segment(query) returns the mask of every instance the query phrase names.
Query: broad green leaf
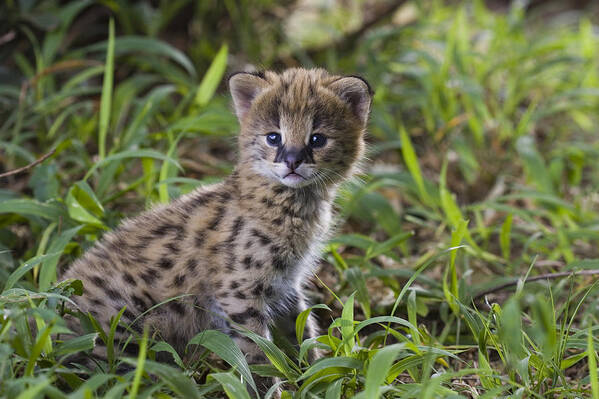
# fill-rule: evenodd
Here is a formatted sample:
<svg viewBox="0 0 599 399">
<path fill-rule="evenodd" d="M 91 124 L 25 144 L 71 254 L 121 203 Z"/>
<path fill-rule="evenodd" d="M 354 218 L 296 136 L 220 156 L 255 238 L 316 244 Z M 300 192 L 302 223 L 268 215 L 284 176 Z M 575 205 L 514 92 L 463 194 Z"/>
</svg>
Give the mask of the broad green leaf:
<svg viewBox="0 0 599 399">
<path fill-rule="evenodd" d="M 61 255 L 63 254 L 65 248 L 68 244 L 81 228 L 81 226 L 78 226 L 71 229 L 66 230 L 53 240 L 48 250 L 51 253 L 58 253 L 59 255 L 42 263 L 39 276 L 39 288 L 43 291 L 47 290 L 56 279 L 57 275 L 56 268 Z"/>
<path fill-rule="evenodd" d="M 293 362 L 271 341 L 255 333 L 248 330 L 241 330 L 240 333 L 249 338 L 257 344 L 275 368 L 285 376 L 288 380 L 292 380 L 296 378 L 298 374 L 297 370 L 292 368 Z"/>
<path fill-rule="evenodd" d="M 330 242 L 334 244 L 341 244 L 346 245 L 365 250 L 372 246 L 376 245 L 377 243 L 369 237 L 361 234 L 354 233 L 354 234 L 339 235 L 333 238 Z"/>
<path fill-rule="evenodd" d="M 57 345 L 54 350 L 54 354 L 57 356 L 62 356 L 93 349 L 95 346 L 96 340 L 98 337 L 98 333 L 91 333 L 69 339 Z"/>
<path fill-rule="evenodd" d="M 356 295 L 359 303 L 363 310 L 366 318 L 370 318 L 371 314 L 370 300 L 368 291 L 366 285 L 366 281 L 364 275 L 359 267 L 353 267 L 345 270 L 345 277 L 352 287 L 356 291 Z"/>
<path fill-rule="evenodd" d="M 404 319 L 394 316 L 376 316 L 378 317 L 373 317 L 361 322 L 356 325 L 354 333 L 356 334 L 364 328 L 373 324 L 391 323 L 398 324 L 410 330 L 414 331 L 418 331 L 415 325 Z"/>
<path fill-rule="evenodd" d="M 84 201 L 86 200 L 77 195 L 81 193 L 76 186 L 72 186 L 67 195 L 66 202 L 68 212 L 70 217 L 75 220 L 82 223 L 94 226 L 100 228 L 106 228 L 105 224 L 99 219 L 90 212 L 80 201 L 80 199 Z"/>
<path fill-rule="evenodd" d="M 159 377 L 160 381 L 164 382 L 171 389 L 181 397 L 186 398 L 195 398 L 199 399 L 201 397 L 199 393 L 195 382 L 180 371 L 173 367 L 147 359 L 141 363 L 142 357 L 140 356 L 140 362 L 133 359 L 123 359 L 128 363 L 134 366 L 137 366 L 136 373 L 137 378 L 137 370 L 140 370 L 139 363 L 143 364 L 143 370 L 148 373 L 153 374 Z M 141 355 L 141 344 L 140 346 L 140 355 Z M 141 377 L 141 373 L 144 371 L 140 371 L 140 379 Z"/>
<path fill-rule="evenodd" d="M 34 399 L 39 397 L 41 392 L 51 383 L 51 380 L 47 378 L 44 378 L 39 382 L 25 390 L 16 397 L 16 399 Z"/>
<path fill-rule="evenodd" d="M 30 199 L 10 199 L 0 202 L 0 214 L 7 213 L 12 213 L 27 216 L 38 216 L 53 221 L 57 221 L 61 216 L 65 216 L 64 212 L 58 204 L 54 203 L 43 203 Z"/>
<path fill-rule="evenodd" d="M 412 290 L 408 296 L 407 307 L 408 313 L 408 317 L 409 321 L 412 325 L 417 326 L 417 313 L 416 294 L 416 290 Z M 421 343 L 419 330 L 415 329 L 410 329 L 411 338 L 415 344 L 419 345 Z"/>
<path fill-rule="evenodd" d="M 599 259 L 581 259 L 583 260 L 578 260 L 570 263 L 566 266 L 568 270 L 587 269 L 599 269 Z"/>
<path fill-rule="evenodd" d="M 183 361 L 180 356 L 177 352 L 171 345 L 164 341 L 160 341 L 152 346 L 151 350 L 155 352 L 166 352 L 170 353 L 173 357 L 175 364 L 181 368 L 185 368 Z"/>
<path fill-rule="evenodd" d="M 26 273 L 32 269 L 38 264 L 59 254 L 55 253 L 50 253 L 43 255 L 37 256 L 28 260 L 28 261 L 24 263 L 11 274 L 7 280 L 4 286 L 4 291 L 6 291 L 13 287 L 20 279 Z"/>
<path fill-rule="evenodd" d="M 398 355 L 403 346 L 395 345 L 390 345 L 377 351 L 370 361 L 366 373 L 365 390 L 355 398 L 374 399 L 379 398 L 381 394 L 380 388 L 385 382 L 386 377 L 390 369 L 393 362 Z"/>
<path fill-rule="evenodd" d="M 192 338 L 189 342 L 189 344 L 201 345 L 212 352 L 217 355 L 238 371 L 252 388 L 257 392 L 256 386 L 253 380 L 249 366 L 243 354 L 232 339 L 227 335 L 221 332 L 213 330 L 205 330 Z"/>
<path fill-rule="evenodd" d="M 300 345 L 303 341 L 303 337 L 306 323 L 310 314 L 313 309 L 325 309 L 331 312 L 332 310 L 327 306 L 323 304 L 317 304 L 303 311 L 297 316 L 296 321 L 296 335 L 297 341 Z"/>
<path fill-rule="evenodd" d="M 370 247 L 366 254 L 366 259 L 371 259 L 382 254 L 384 254 L 396 247 L 403 242 L 415 234 L 412 232 L 403 233 L 405 232 L 400 232 L 387 240 L 381 243 L 376 243 L 374 246 Z"/>
<path fill-rule="evenodd" d="M 135 159 L 140 158 L 151 158 L 170 162 L 174 164 L 177 168 L 181 169 L 181 167 L 177 161 L 166 156 L 156 151 L 150 150 L 129 150 L 113 154 L 100 161 L 92 166 L 85 175 L 83 180 L 87 180 L 99 167 L 106 165 L 114 161 L 133 158 Z"/>
<path fill-rule="evenodd" d="M 167 43 L 156 39 L 138 36 L 120 36 L 115 39 L 115 55 L 122 55 L 132 53 L 144 53 L 149 56 L 155 55 L 162 56 L 169 58 L 181 65 L 192 78 L 195 78 L 196 72 L 192 62 L 184 53 Z M 83 49 L 89 52 L 106 51 L 107 46 L 107 42 L 101 42 L 87 47 Z"/>
<path fill-rule="evenodd" d="M 340 378 L 329 385 L 326 391 L 325 398 L 326 399 L 341 399 L 342 390 L 344 379 Z"/>
<path fill-rule="evenodd" d="M 355 293 L 352 293 L 345 303 L 342 311 L 341 322 L 342 322 L 341 329 L 341 333 L 344 344 L 344 350 L 345 354 L 350 354 L 353 349 L 355 341 L 354 336 L 354 297 Z"/>
<path fill-rule="evenodd" d="M 516 145 L 516 149 L 522 160 L 529 179 L 538 189 L 540 191 L 547 194 L 552 194 L 554 189 L 550 174 L 543 158 L 536 147 L 534 139 L 531 135 L 526 135 L 518 138 Z"/>
<path fill-rule="evenodd" d="M 330 358 L 325 358 L 320 360 L 306 370 L 298 379 L 298 381 L 305 380 L 319 372 L 330 368 L 334 369 L 341 368 L 345 368 L 360 371 L 363 367 L 363 363 L 359 360 L 354 358 L 346 357 L 334 357 Z"/>
<path fill-rule="evenodd" d="M 231 399 L 250 399 L 250 396 L 245 388 L 244 384 L 232 373 L 212 373 L 207 377 L 216 379 L 222 386 L 227 395 Z"/>
<path fill-rule="evenodd" d="M 53 324 L 47 324 L 44 329 L 40 331 L 37 335 L 35 343 L 31 350 L 27 364 L 24 372 L 25 376 L 32 376 L 35 367 L 37 363 L 38 358 L 46 346 L 48 348 L 48 340 L 51 332 Z"/>
</svg>

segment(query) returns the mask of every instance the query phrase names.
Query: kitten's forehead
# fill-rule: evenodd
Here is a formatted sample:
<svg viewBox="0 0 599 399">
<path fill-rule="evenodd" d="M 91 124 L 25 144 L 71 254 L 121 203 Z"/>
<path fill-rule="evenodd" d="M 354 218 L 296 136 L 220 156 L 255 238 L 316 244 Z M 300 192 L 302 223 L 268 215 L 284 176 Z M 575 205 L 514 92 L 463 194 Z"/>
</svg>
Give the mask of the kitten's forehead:
<svg viewBox="0 0 599 399">
<path fill-rule="evenodd" d="M 281 74 L 267 74 L 265 78 L 273 84 L 278 101 L 275 103 L 278 109 L 276 115 L 285 142 L 291 142 L 295 144 L 306 143 L 312 131 L 318 125 L 322 118 L 322 113 L 327 109 L 322 105 L 323 96 L 318 90 L 335 78 L 322 69 L 290 69 Z"/>
</svg>

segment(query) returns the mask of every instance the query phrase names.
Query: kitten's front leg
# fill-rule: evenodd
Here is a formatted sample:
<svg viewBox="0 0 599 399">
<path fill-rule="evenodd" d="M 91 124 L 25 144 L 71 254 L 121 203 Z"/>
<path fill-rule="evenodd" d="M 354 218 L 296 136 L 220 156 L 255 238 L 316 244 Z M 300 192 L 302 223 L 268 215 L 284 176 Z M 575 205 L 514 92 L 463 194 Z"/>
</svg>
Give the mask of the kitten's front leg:
<svg viewBox="0 0 599 399">
<path fill-rule="evenodd" d="M 288 305 L 285 309 L 280 311 L 274 322 L 275 331 L 279 333 L 291 344 L 298 350 L 301 343 L 297 341 L 296 326 L 296 320 L 300 313 L 307 309 L 306 299 L 302 293 L 297 290 L 287 299 Z M 317 336 L 317 332 L 316 323 L 311 313 L 307 318 L 304 330 L 303 339 L 312 338 Z M 317 349 L 313 349 L 308 352 L 308 359 L 310 363 L 320 357 L 320 353 Z"/>
<path fill-rule="evenodd" d="M 270 340 L 271 338 L 266 317 L 264 313 L 262 304 L 255 300 L 236 300 L 234 304 L 222 304 L 228 316 L 234 323 L 231 335 L 237 345 L 244 354 L 249 364 L 261 364 L 268 363 L 268 359 L 256 343 L 249 338 L 235 330 L 249 330 L 257 334 Z M 261 397 L 278 381 L 274 378 L 262 377 L 254 375 L 254 380 Z M 278 389 L 273 397 L 277 399 L 280 395 L 280 392 Z"/>
</svg>

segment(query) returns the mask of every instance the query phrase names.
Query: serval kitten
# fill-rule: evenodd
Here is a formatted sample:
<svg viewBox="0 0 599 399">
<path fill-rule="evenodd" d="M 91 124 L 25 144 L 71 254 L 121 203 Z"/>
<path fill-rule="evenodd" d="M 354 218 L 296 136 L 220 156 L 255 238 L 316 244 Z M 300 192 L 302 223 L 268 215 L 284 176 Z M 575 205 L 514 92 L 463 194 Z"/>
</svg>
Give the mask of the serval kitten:
<svg viewBox="0 0 599 399">
<path fill-rule="evenodd" d="M 164 206 L 159 206 L 126 221 L 114 231 L 107 234 L 68 269 L 63 278 L 81 279 L 85 288 L 84 296 L 74 298 L 81 311 L 90 313 L 108 330 L 110 317 L 126 306 L 122 320 L 134 329 L 141 330 L 145 324 L 181 353 L 191 338 L 203 329 L 218 329 L 231 335 L 251 363 L 266 361 L 264 355 L 252 341 L 239 334 L 236 329 L 248 329 L 269 338 L 269 326 L 275 325 L 295 342 L 295 318 L 306 306 L 302 286 L 316 262 L 330 227 L 332 206 L 338 185 L 352 174 L 363 153 L 365 131 L 371 103 L 371 90 L 365 80 L 357 77 L 332 75 L 321 69 L 288 69 L 280 74 L 274 72 L 233 74 L 229 81 L 235 112 L 240 122 L 239 159 L 232 175 L 220 183 L 200 188 Z M 168 302 L 138 318 L 146 310 L 168 299 L 183 295 L 180 299 Z M 119 327 L 116 338 L 125 337 L 126 330 Z M 310 320 L 307 335 L 314 335 L 314 326 Z"/>
</svg>

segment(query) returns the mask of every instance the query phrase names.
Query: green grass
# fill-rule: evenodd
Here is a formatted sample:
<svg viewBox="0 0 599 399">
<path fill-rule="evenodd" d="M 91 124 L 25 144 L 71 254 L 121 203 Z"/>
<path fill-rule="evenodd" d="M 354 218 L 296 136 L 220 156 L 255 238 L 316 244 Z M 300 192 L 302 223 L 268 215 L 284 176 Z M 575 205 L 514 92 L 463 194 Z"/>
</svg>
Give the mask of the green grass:
<svg viewBox="0 0 599 399">
<path fill-rule="evenodd" d="M 410 23 L 397 25 L 386 20 L 366 30 L 352 45 L 304 49 L 285 35 L 285 22 L 274 1 L 162 2 L 155 8 L 123 2 L 73 2 L 61 8 L 54 2 L 6 2 L 0 12 L 9 36 L 0 51 L 5 61 L 0 69 L 0 173 L 22 167 L 55 150 L 49 158 L 24 172 L 0 179 L 0 396 L 14 398 L 165 397 L 247 398 L 253 387 L 252 373 L 282 378 L 286 398 L 400 397 L 405 398 L 599 398 L 597 366 L 599 287 L 599 140 L 595 129 L 599 122 L 599 42 L 591 8 L 580 13 L 554 12 L 551 4 L 526 12 L 518 2 L 503 11 L 490 11 L 480 0 L 444 6 L 440 1 L 409 2 L 400 12 Z M 228 336 L 215 331 L 200 332 L 183 355 L 153 336 L 133 334 L 129 343 L 141 347 L 137 359 L 121 353 L 113 339 L 119 316 L 107 332 L 88 319 L 88 334 L 69 339 L 63 317 L 72 295 L 82 293 L 80 281 L 56 283 L 56 274 L 123 218 L 226 176 L 234 163 L 236 121 L 230 110 L 223 80 L 226 72 L 248 60 L 260 66 L 285 66 L 292 60 L 367 77 L 376 92 L 370 127 L 368 160 L 359 184 L 345 185 L 338 202 L 342 227 L 328 245 L 310 293 L 316 305 L 297 319 L 296 332 L 303 344 L 296 353 L 248 332 L 270 360 L 268 365 L 250 366 Z M 100 339 L 109 347 L 109 359 L 88 374 L 66 361 L 69 356 L 89 353 Z M 303 340 L 307 313 L 319 315 L 322 336 Z M 324 358 L 311 363 L 305 353 L 316 346 L 325 352 Z M 175 359 L 169 366 L 156 360 L 165 352 Z M 330 12 L 319 23 L 327 28 Z"/>
</svg>

